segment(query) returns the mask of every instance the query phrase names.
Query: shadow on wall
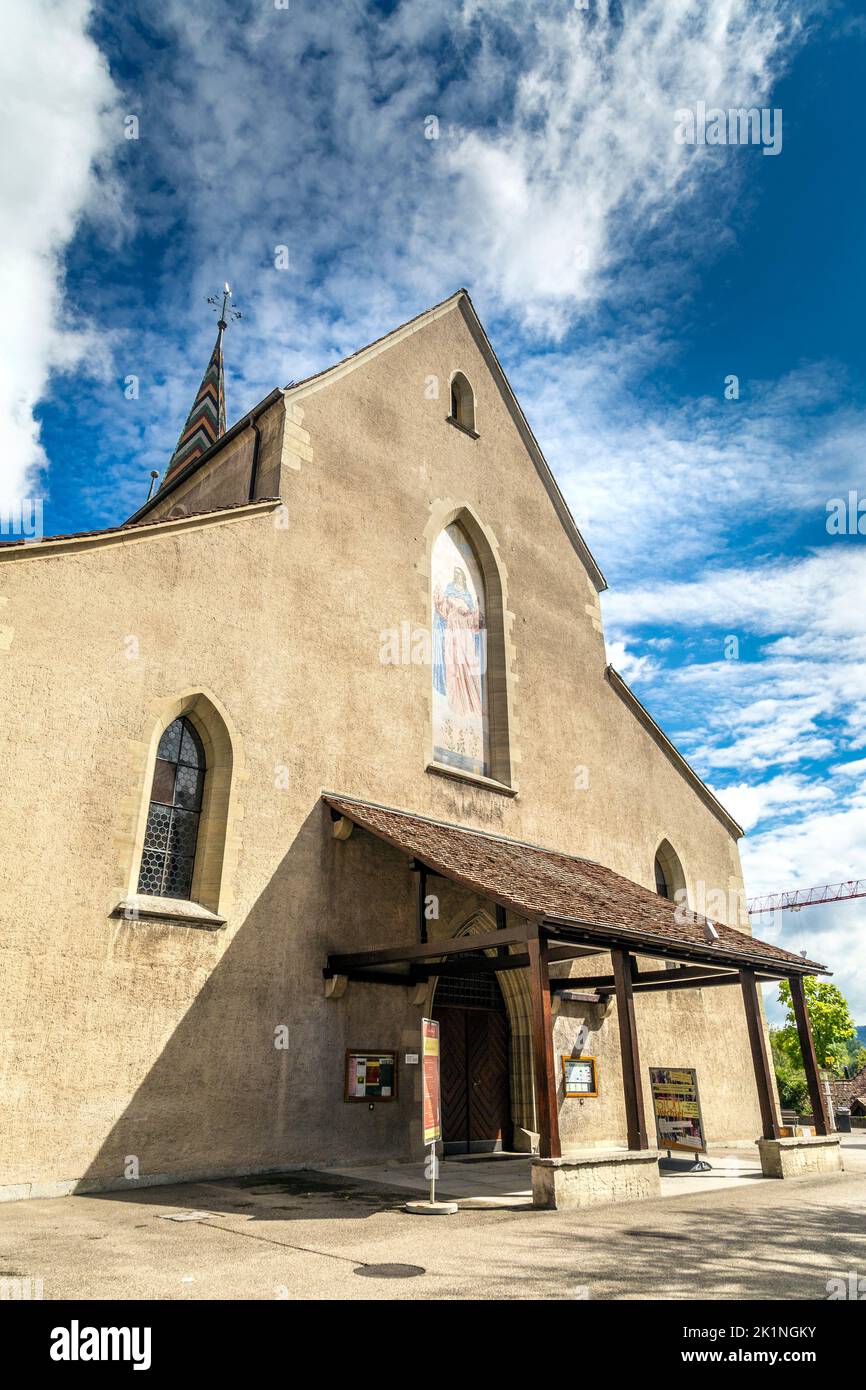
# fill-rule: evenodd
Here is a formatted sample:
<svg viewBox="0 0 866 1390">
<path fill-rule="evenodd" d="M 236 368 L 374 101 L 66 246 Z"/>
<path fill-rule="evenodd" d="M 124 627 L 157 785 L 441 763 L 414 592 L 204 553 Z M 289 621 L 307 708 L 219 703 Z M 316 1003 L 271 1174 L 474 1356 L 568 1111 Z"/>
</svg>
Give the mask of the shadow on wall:
<svg viewBox="0 0 866 1390">
<path fill-rule="evenodd" d="M 345 1047 L 397 1047 L 414 1036 L 408 990 L 389 986 L 357 986 L 338 1002 L 324 999 L 322 973 L 328 952 L 414 940 L 414 903 L 412 878 L 398 852 L 367 836 L 362 845 L 334 841 L 329 809 L 317 801 L 267 886 L 245 918 L 78 1182 L 76 1191 L 137 1187 L 129 1177 L 137 1163 L 140 1184 L 347 1160 L 353 1157 L 407 1159 L 417 1110 L 411 1076 L 402 1075 L 398 1099 L 374 1106 L 343 1103 Z M 127 1002 L 112 996 L 112 1009 L 126 1021 L 117 1043 L 114 1077 L 134 1072 L 145 1026 L 159 1034 L 152 1001 L 140 997 L 144 987 L 171 1000 L 178 971 L 190 967 L 177 934 L 197 929 L 132 921 L 119 923 L 116 931 L 133 936 L 129 974 L 114 970 L 111 988 L 130 990 Z M 147 971 L 134 940 L 138 933 L 147 940 Z M 101 1095 L 108 1109 L 113 1097 L 108 1084 Z"/>
</svg>

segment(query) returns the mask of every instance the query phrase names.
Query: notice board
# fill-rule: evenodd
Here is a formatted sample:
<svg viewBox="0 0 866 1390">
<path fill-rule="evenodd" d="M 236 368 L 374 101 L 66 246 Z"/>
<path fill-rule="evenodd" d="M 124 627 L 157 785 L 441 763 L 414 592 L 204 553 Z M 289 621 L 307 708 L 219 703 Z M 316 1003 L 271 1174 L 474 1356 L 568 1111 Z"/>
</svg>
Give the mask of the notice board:
<svg viewBox="0 0 866 1390">
<path fill-rule="evenodd" d="M 397 1056 L 396 1051 L 347 1049 L 346 1057 L 344 1100 L 349 1101 L 384 1101 L 395 1100 L 397 1093 Z"/>
<path fill-rule="evenodd" d="M 694 1153 L 706 1151 L 706 1140 L 704 1132 L 695 1070 L 690 1068 L 650 1068 L 650 1079 L 659 1149 L 681 1150 Z"/>
<path fill-rule="evenodd" d="M 591 1056 L 581 1056 L 561 1055 L 564 1092 L 566 1098 L 598 1097 L 598 1083 L 596 1058 Z"/>
</svg>

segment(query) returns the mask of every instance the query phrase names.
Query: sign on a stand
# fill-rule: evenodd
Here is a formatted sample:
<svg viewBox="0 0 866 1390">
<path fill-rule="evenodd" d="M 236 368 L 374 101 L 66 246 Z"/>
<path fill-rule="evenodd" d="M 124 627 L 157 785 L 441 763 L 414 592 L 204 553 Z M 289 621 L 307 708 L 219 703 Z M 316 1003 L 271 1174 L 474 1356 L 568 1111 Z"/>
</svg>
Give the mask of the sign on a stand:
<svg viewBox="0 0 866 1390">
<path fill-rule="evenodd" d="M 454 1202 L 436 1200 L 436 1180 L 438 1161 L 436 1153 L 436 1144 L 441 1138 L 440 1071 L 440 1051 L 439 1026 L 436 1021 L 424 1018 L 422 1024 L 422 1123 L 424 1144 L 429 1150 L 425 1166 L 425 1175 L 429 1177 L 430 1185 L 429 1201 L 414 1200 L 407 1203 L 404 1209 L 409 1213 L 421 1215 L 449 1215 L 458 1213 L 458 1205 Z"/>
<path fill-rule="evenodd" d="M 676 1149 L 694 1153 L 707 1152 L 695 1070 L 688 1068 L 650 1068 L 650 1078 L 659 1149 Z"/>
<path fill-rule="evenodd" d="M 440 1067 L 439 1025 L 436 1021 L 424 1018 L 422 1022 L 423 1064 L 422 1076 L 423 1098 L 423 1141 L 425 1146 L 433 1144 L 441 1138 Z"/>
</svg>

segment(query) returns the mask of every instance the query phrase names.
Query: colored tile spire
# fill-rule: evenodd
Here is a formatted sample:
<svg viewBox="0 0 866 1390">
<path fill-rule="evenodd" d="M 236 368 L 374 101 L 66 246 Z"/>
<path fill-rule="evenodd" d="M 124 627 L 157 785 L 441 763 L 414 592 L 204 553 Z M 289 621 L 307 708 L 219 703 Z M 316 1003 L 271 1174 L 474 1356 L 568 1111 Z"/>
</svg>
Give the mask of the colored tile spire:
<svg viewBox="0 0 866 1390">
<path fill-rule="evenodd" d="M 221 307 L 217 298 L 212 297 L 207 301 L 220 309 L 216 342 L 189 415 L 162 480 L 161 487 L 176 476 L 181 469 L 202 455 L 226 432 L 226 419 L 222 341 L 229 319 L 241 317 L 238 312 L 230 307 L 231 291 L 227 283 L 224 288 Z"/>
</svg>

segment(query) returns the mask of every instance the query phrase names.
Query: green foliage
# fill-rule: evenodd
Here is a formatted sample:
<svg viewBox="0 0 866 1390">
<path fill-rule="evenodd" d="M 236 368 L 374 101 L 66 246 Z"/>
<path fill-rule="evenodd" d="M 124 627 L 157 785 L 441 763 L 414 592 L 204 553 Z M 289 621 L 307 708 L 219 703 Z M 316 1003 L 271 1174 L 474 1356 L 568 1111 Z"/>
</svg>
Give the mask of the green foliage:
<svg viewBox="0 0 866 1390">
<path fill-rule="evenodd" d="M 799 1115 L 806 1113 L 809 1109 L 808 1088 L 800 1057 L 799 1046 L 797 1044 L 796 1055 L 792 1057 L 790 1031 L 786 1028 L 770 1028 L 771 1049 L 781 1108 L 793 1110 Z M 796 1042 L 796 1031 L 793 1036 Z"/>
<path fill-rule="evenodd" d="M 840 1047 L 839 1052 L 839 1063 L 849 1069 L 850 1074 L 855 1075 L 866 1066 L 866 1047 L 856 1036 Z"/>
<path fill-rule="evenodd" d="M 777 1080 L 780 1104 L 783 1109 L 791 1109 L 801 1116 L 810 1110 L 806 1077 L 803 1072 L 786 1071 L 781 1073 L 777 1073 Z"/>
<path fill-rule="evenodd" d="M 826 981 L 818 982 L 814 976 L 806 976 L 803 980 L 806 1003 L 819 1065 L 840 1074 L 848 1059 L 848 1041 L 856 1036 L 856 1030 L 845 997 L 836 986 Z M 787 1007 L 786 1025 L 778 1031 L 780 1052 L 799 1068 L 803 1066 L 789 982 L 781 981 L 778 1000 Z"/>
</svg>

